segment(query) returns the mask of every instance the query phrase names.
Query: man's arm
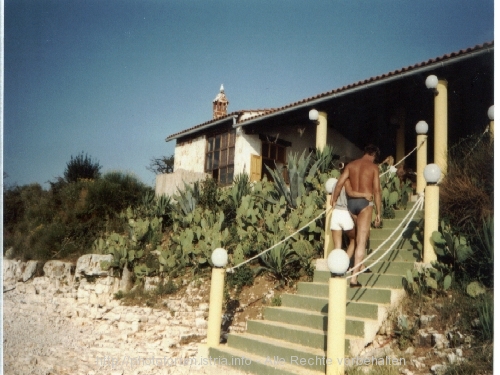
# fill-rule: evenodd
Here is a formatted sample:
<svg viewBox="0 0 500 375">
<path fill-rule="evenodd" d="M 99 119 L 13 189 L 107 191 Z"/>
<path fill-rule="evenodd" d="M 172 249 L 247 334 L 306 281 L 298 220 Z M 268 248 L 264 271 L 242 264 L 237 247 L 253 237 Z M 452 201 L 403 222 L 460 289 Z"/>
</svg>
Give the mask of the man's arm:
<svg viewBox="0 0 500 375">
<path fill-rule="evenodd" d="M 349 180 L 348 178 L 345 183 L 345 190 L 348 196 L 355 198 L 364 198 L 368 200 L 368 201 L 372 201 L 373 199 L 373 195 L 370 193 L 364 193 L 358 192 L 353 190 Z"/>
<path fill-rule="evenodd" d="M 373 195 L 376 212 L 375 226 L 379 226 L 381 221 L 381 211 L 382 207 L 381 198 L 381 188 L 379 174 L 379 170 L 377 166 L 376 165 L 374 169 L 373 186 Z"/>
</svg>

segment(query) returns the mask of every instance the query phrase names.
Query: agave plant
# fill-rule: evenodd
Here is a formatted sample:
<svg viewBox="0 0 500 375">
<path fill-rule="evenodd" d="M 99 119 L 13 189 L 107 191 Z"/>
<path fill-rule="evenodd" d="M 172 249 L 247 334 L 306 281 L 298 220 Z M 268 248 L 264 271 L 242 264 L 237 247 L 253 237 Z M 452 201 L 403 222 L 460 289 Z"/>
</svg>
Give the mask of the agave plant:
<svg viewBox="0 0 500 375">
<path fill-rule="evenodd" d="M 192 212 L 193 212 L 200 198 L 200 194 L 199 183 L 195 182 L 192 187 L 188 183 L 184 182 L 184 190 L 178 189 L 178 193 L 173 196 L 174 200 L 178 203 L 174 207 L 178 214 L 183 216 L 187 215 Z"/>
<path fill-rule="evenodd" d="M 288 187 L 286 183 L 281 169 L 272 170 L 266 164 L 266 167 L 273 178 L 275 187 L 280 196 L 284 196 L 289 207 L 293 208 L 297 208 L 297 198 L 305 194 L 306 190 L 305 183 L 307 177 L 312 178 L 316 173 L 321 160 L 318 160 L 311 165 L 311 155 L 310 153 L 306 155 L 306 150 L 304 150 L 299 158 L 297 154 L 290 153 L 288 157 L 288 171 L 290 183 Z"/>
<path fill-rule="evenodd" d="M 279 245 L 269 251 L 260 257 L 260 259 L 263 265 L 256 270 L 256 274 L 259 274 L 263 272 L 267 272 L 271 278 L 275 279 L 281 283 L 288 284 L 293 278 L 297 262 L 298 262 L 299 258 L 294 250 L 290 249 L 286 242 Z"/>
</svg>

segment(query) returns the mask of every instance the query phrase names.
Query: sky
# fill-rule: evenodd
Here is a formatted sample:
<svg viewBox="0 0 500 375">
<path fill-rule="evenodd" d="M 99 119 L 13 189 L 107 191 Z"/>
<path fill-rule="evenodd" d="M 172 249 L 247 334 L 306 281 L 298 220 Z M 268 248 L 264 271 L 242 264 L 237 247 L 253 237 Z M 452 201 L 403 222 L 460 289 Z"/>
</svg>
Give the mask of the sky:
<svg viewBox="0 0 500 375">
<path fill-rule="evenodd" d="M 68 161 L 83 152 L 101 165 L 103 173 L 117 170 L 135 175 L 146 184 L 154 187 L 155 175 L 146 169 L 152 158 L 173 155 L 176 141 L 164 142 L 167 136 L 212 119 L 212 102 L 223 83 L 230 111 L 278 107 L 359 81 L 449 53 L 494 40 L 493 0 L 348 0 L 272 0 L 119 0 L 4 0 L 4 87 L 3 156 L 4 186 L 38 183 L 48 189 L 48 183 L 63 175 Z"/>
</svg>

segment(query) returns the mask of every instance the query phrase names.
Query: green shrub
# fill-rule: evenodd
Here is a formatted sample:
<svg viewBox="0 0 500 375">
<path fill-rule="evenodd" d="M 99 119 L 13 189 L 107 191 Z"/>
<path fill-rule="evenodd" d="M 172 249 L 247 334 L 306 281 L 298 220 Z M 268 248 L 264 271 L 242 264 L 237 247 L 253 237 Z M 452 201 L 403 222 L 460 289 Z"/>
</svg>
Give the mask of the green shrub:
<svg viewBox="0 0 500 375">
<path fill-rule="evenodd" d="M 69 183 L 76 182 L 81 179 L 98 179 L 100 176 L 100 170 L 102 167 L 100 166 L 98 161 L 93 161 L 86 153 L 84 157 L 83 152 L 82 153 L 73 158 L 72 155 L 70 160 L 67 164 L 65 169 L 64 174 L 65 181 Z"/>
<path fill-rule="evenodd" d="M 254 273 L 251 268 L 247 265 L 243 265 L 235 270 L 234 273 L 228 273 L 227 278 L 227 283 L 230 288 L 235 288 L 240 291 L 244 286 L 249 286 L 253 285 L 254 279 Z"/>
</svg>

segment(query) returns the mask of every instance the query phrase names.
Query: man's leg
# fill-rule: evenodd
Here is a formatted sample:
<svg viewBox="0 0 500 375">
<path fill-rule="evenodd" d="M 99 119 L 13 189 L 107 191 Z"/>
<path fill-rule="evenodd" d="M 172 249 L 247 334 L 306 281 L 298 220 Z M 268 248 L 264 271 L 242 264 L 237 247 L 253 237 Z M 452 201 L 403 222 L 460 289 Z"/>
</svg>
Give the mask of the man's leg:
<svg viewBox="0 0 500 375">
<path fill-rule="evenodd" d="M 372 216 L 373 206 L 368 206 L 361 211 L 357 216 L 356 225 L 356 246 L 354 256 L 354 266 L 353 273 L 356 273 L 360 271 L 360 265 L 362 264 L 365 254 L 367 241 L 369 236 Z M 351 277 L 351 284 L 357 284 L 357 276 Z"/>
</svg>

